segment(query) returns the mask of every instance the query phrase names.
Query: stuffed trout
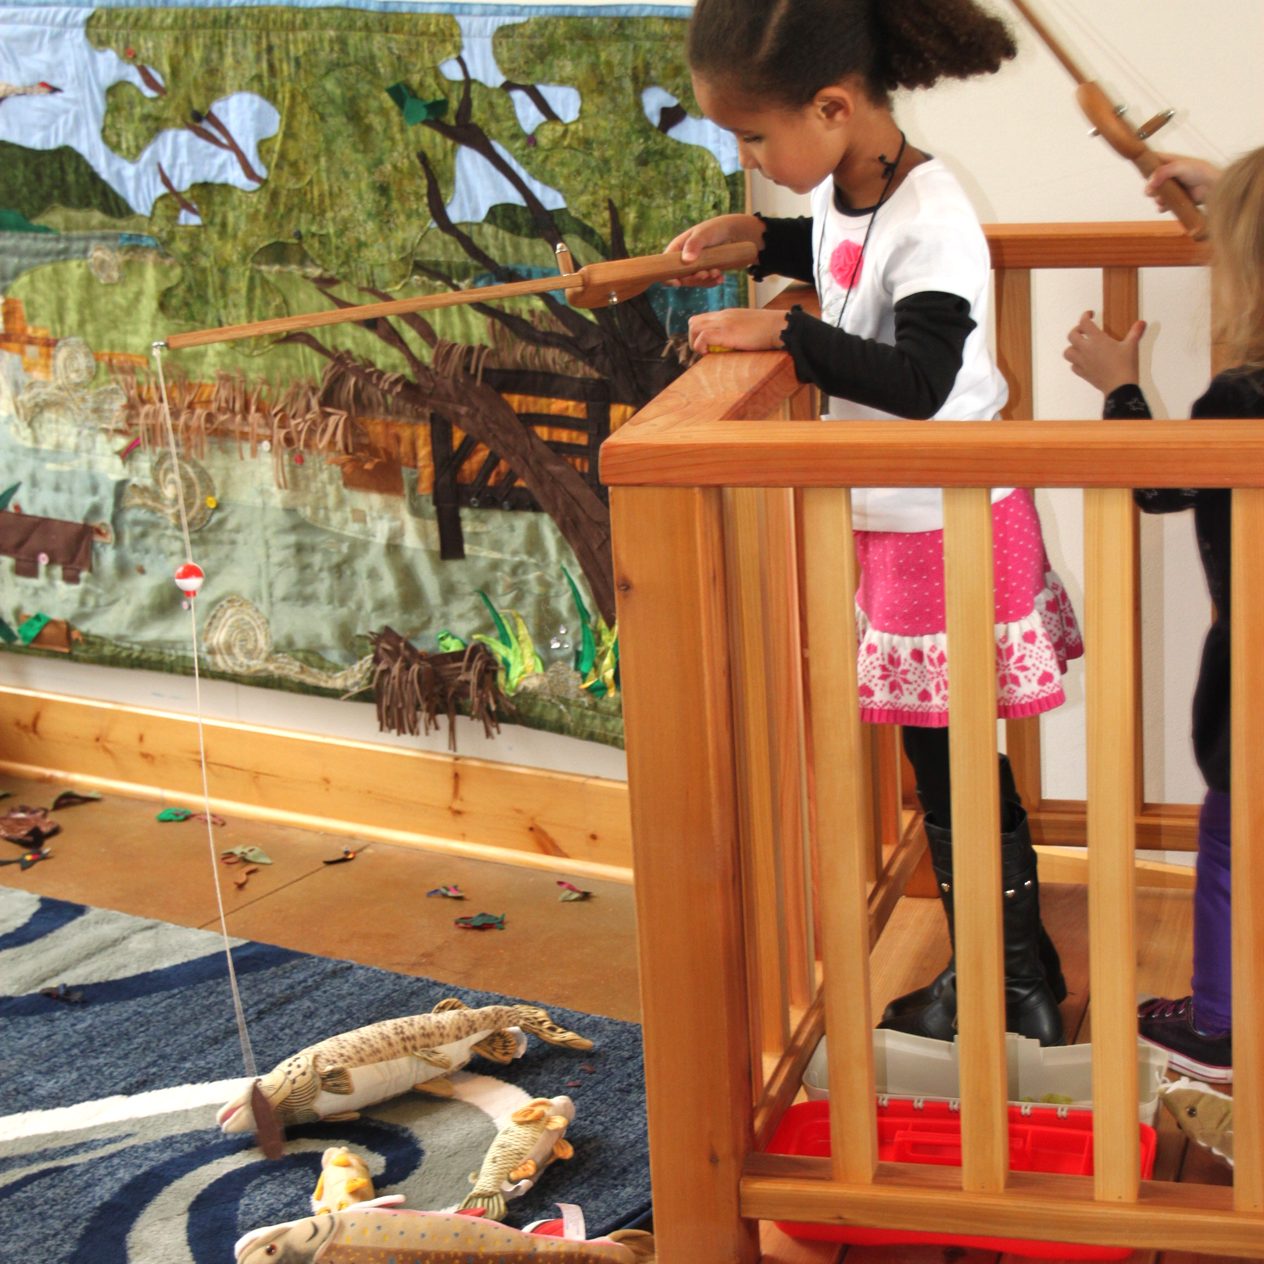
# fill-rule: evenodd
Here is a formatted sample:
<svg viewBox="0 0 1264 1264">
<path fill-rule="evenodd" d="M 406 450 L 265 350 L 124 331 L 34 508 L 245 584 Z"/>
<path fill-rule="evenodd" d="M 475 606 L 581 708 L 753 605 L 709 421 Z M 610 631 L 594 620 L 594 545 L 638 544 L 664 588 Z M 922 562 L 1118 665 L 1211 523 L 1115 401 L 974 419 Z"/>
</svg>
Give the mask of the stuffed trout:
<svg viewBox="0 0 1264 1264">
<path fill-rule="evenodd" d="M 441 1001 L 432 1013 L 384 1021 L 337 1035 L 297 1052 L 255 1083 L 281 1126 L 328 1120 L 358 1119 L 359 1109 L 415 1089 L 450 1097 L 453 1090 L 447 1076 L 467 1064 L 475 1053 L 503 1064 L 525 1052 L 524 1030 L 552 1044 L 582 1051 L 591 1050 L 592 1042 L 553 1023 L 544 1009 L 523 1004 L 468 1008 L 459 999 Z M 256 1129 L 249 1087 L 217 1112 L 217 1121 L 224 1133 L 244 1133 Z"/>
<path fill-rule="evenodd" d="M 652 1235 L 622 1230 L 608 1237 L 590 1240 L 560 1238 L 529 1233 L 471 1214 L 364 1208 L 351 1208 L 341 1212 L 324 1214 L 255 1231 L 238 1240 L 235 1250 L 236 1264 L 465 1264 L 484 1260 L 491 1264 L 647 1264 L 654 1259 Z"/>
<path fill-rule="evenodd" d="M 514 1111 L 492 1142 L 479 1172 L 471 1175 L 474 1190 L 460 1205 L 459 1210 L 480 1209 L 491 1219 L 504 1220 L 507 1200 L 521 1196 L 533 1187 L 540 1172 L 556 1159 L 570 1159 L 575 1151 L 563 1137 L 575 1114 L 574 1104 L 568 1096 L 538 1098 Z"/>
</svg>

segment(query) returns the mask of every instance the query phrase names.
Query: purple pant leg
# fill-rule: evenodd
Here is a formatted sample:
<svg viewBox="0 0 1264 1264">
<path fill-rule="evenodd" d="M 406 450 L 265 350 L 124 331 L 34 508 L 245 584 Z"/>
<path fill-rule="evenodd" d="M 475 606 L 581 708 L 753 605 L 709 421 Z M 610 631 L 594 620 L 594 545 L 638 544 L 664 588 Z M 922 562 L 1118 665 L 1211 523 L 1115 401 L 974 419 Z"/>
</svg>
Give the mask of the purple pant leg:
<svg viewBox="0 0 1264 1264">
<path fill-rule="evenodd" d="M 1221 1032 L 1231 1029 L 1232 1001 L 1231 984 L 1230 855 L 1230 795 L 1208 789 L 1200 812 L 1194 905 L 1194 946 L 1192 988 L 1196 1026 L 1206 1032 Z"/>
</svg>

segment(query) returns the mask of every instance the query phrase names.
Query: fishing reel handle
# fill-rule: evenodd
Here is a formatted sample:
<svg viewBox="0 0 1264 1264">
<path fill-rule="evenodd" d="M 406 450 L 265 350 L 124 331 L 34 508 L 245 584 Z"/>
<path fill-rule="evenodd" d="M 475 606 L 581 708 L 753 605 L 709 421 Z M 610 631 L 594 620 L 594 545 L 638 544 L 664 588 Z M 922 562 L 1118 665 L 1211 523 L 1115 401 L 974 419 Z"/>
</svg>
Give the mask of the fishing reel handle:
<svg viewBox="0 0 1264 1264">
<path fill-rule="evenodd" d="M 1149 147 L 1096 82 L 1087 82 L 1077 85 L 1076 99 L 1093 128 L 1122 156 L 1130 160 L 1148 179 L 1164 161 Z M 1203 240 L 1207 234 L 1205 216 L 1178 180 L 1170 179 L 1161 184 L 1156 195 L 1161 205 L 1175 216 L 1194 240 Z"/>
</svg>

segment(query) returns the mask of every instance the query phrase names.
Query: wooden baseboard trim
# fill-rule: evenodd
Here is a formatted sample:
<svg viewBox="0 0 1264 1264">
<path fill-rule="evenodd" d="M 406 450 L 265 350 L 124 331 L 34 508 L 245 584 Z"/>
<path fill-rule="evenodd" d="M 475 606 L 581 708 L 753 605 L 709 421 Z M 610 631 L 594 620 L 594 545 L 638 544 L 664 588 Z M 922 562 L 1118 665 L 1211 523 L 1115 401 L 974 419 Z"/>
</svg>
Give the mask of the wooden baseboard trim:
<svg viewBox="0 0 1264 1264">
<path fill-rule="evenodd" d="M 626 784 L 617 781 L 216 720 L 203 722 L 211 809 L 221 813 L 407 845 L 444 853 L 631 882 L 631 832 Z M 28 778 L 69 781 L 78 786 L 164 801 L 203 802 L 198 727 L 195 717 L 15 688 L 0 688 L 0 770 Z"/>
</svg>

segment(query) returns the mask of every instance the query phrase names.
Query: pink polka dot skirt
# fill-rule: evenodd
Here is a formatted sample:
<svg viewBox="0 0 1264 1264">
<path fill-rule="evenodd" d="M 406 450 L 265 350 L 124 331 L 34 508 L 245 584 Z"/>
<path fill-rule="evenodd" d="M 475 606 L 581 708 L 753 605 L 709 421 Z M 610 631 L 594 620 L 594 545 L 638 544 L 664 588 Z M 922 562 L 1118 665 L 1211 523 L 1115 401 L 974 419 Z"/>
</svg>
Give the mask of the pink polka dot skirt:
<svg viewBox="0 0 1264 1264">
<path fill-rule="evenodd" d="M 949 679 L 943 573 L 943 532 L 856 532 L 860 577 L 857 597 L 859 690 L 862 718 L 868 722 L 940 727 L 948 724 Z M 1036 507 L 1029 491 L 1020 488 L 992 506 L 998 717 L 1011 719 L 1035 715 L 1060 705 L 1066 699 L 1060 682 L 1069 660 L 1082 656 L 1082 640 L 1071 604 L 1058 576 L 1049 568 Z"/>
</svg>

